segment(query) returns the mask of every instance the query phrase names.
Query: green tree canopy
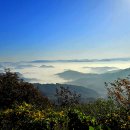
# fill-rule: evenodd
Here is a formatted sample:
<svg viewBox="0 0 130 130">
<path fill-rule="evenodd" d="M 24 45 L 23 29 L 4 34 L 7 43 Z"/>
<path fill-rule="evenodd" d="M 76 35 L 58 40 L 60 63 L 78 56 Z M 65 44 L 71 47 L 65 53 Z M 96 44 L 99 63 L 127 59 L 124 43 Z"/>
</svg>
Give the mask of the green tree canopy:
<svg viewBox="0 0 130 130">
<path fill-rule="evenodd" d="M 20 103 L 25 102 L 36 105 L 37 106 L 41 107 L 45 107 L 51 104 L 50 103 L 50 102 L 47 97 L 43 96 L 33 85 L 33 84 L 26 82 L 25 82 L 21 79 L 18 77 L 17 73 L 10 72 L 7 68 L 5 71 L 5 73 L 1 73 L 0 76 L 0 108 L 9 107 L 10 107 L 15 103 Z"/>
</svg>

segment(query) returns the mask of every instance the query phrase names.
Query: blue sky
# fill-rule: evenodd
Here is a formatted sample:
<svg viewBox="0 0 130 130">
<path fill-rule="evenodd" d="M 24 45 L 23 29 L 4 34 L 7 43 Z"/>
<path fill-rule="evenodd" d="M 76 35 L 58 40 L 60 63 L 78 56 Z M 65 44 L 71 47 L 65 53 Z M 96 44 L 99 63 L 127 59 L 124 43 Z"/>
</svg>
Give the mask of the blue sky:
<svg viewBox="0 0 130 130">
<path fill-rule="evenodd" d="M 130 57 L 129 49 L 130 49 L 130 0 L 0 0 L 0 61 L 20 61 L 24 60 L 47 59 L 82 59 L 105 58 L 126 57 Z"/>
</svg>

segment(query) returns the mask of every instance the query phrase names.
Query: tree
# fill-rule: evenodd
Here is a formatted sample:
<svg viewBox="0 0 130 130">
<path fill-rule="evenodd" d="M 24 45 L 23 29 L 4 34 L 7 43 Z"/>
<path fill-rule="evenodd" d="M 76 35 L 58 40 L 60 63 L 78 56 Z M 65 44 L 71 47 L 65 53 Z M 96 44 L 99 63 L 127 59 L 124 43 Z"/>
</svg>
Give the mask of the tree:
<svg viewBox="0 0 130 130">
<path fill-rule="evenodd" d="M 68 106 L 72 106 L 78 104 L 79 104 L 80 99 L 81 95 L 76 93 L 77 92 L 73 92 L 69 90 L 69 87 L 66 88 L 61 86 L 60 87 L 59 89 L 56 89 L 56 95 L 55 96 L 57 97 L 57 101 L 58 105 L 62 106 L 63 107 Z"/>
<path fill-rule="evenodd" d="M 0 108 L 11 107 L 13 104 L 18 103 L 26 102 L 27 103 L 32 104 L 39 107 L 45 107 L 51 104 L 50 103 L 50 102 L 47 97 L 43 96 L 33 85 L 33 84 L 26 82 L 25 82 L 21 79 L 18 77 L 17 73 L 10 72 L 10 71 L 11 70 L 7 69 L 6 68 L 5 73 L 1 73 L 0 76 Z"/>
<path fill-rule="evenodd" d="M 126 79 L 118 79 L 116 80 L 112 83 L 105 83 L 106 88 L 107 86 L 108 94 L 109 98 L 114 99 L 112 100 L 116 101 L 117 104 L 122 106 L 129 110 L 130 110 L 130 81 L 127 77 Z"/>
</svg>

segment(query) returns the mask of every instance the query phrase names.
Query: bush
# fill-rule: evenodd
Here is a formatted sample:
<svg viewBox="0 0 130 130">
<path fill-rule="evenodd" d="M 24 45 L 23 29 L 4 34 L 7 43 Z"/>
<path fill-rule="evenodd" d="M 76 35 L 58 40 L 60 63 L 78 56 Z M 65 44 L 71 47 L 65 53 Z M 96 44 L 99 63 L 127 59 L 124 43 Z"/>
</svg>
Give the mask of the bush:
<svg viewBox="0 0 130 130">
<path fill-rule="evenodd" d="M 85 113 L 85 108 L 83 112 L 83 110 L 77 108 L 73 109 L 71 108 L 69 109 L 65 108 L 61 111 L 55 111 L 53 108 L 41 110 L 35 107 L 34 105 L 28 104 L 24 101 L 21 105 L 17 105 L 12 108 L 9 108 L 0 112 L 0 126 L 1 130 L 12 130 L 10 129 L 17 130 L 26 130 L 26 129 L 30 130 L 34 129 L 35 130 L 81 130 L 116 130 L 114 129 L 121 130 L 129 130 L 130 126 L 130 119 L 129 114 L 124 108 L 115 110 L 117 111 L 108 112 L 107 114 L 97 113 L 98 116 L 90 115 Z"/>
<path fill-rule="evenodd" d="M 58 130 L 58 128 L 60 129 L 64 127 L 65 119 L 64 113 L 63 111 L 59 112 L 55 112 L 51 109 L 46 110 L 48 111 L 43 110 L 39 110 L 34 107 L 33 105 L 29 104 L 28 104 L 24 102 L 20 105 L 16 106 L 12 109 L 7 109 L 0 113 L 0 128 L 3 130 L 12 130 L 10 129 L 19 130 L 26 130 L 26 129 L 30 130 L 34 129 L 35 130 Z"/>
<path fill-rule="evenodd" d="M 130 111 L 125 109 L 126 108 L 116 106 L 112 100 L 110 100 L 98 99 L 97 101 L 90 103 L 87 104 L 83 104 L 77 107 L 78 110 L 83 113 L 87 116 L 89 115 L 90 117 L 95 119 L 95 124 L 91 125 L 93 128 L 101 130 L 100 129 L 102 128 L 104 130 L 111 130 L 109 129 L 114 130 L 116 129 L 121 130 L 129 130 L 130 128 L 130 118 L 129 120 Z"/>
<path fill-rule="evenodd" d="M 68 115 L 69 120 L 68 125 L 68 129 L 71 130 L 82 130 L 80 129 L 85 130 L 89 130 L 89 126 L 92 125 L 91 119 L 81 112 L 79 110 L 75 109 L 73 110 L 69 110 Z"/>
</svg>

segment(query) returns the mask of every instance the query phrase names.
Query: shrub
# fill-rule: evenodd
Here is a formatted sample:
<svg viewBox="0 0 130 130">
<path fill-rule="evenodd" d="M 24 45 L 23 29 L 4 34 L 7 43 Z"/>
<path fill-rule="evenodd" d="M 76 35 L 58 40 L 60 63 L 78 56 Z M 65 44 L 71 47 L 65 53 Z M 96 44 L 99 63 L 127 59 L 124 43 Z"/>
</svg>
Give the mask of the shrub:
<svg viewBox="0 0 130 130">
<path fill-rule="evenodd" d="M 23 104 L 17 106 L 17 105 L 12 109 L 7 109 L 0 113 L 0 128 L 3 130 L 12 130 L 10 129 L 19 130 L 26 130 L 26 129 L 30 130 L 34 129 L 35 130 L 56 130 L 61 129 L 65 127 L 65 116 L 63 111 L 57 112 L 56 112 L 51 109 L 46 110 L 48 111 L 36 109 L 33 105 L 25 103 L 21 103 Z"/>
</svg>

